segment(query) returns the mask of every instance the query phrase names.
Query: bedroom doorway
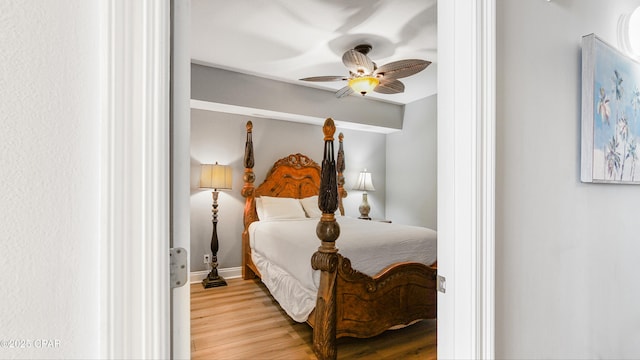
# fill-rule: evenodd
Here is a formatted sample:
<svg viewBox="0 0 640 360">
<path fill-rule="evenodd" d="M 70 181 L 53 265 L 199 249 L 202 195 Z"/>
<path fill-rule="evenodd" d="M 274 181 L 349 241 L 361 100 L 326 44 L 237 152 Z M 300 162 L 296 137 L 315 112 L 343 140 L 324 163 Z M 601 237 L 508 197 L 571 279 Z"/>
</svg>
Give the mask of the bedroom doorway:
<svg viewBox="0 0 640 360">
<path fill-rule="evenodd" d="M 438 178 L 448 177 L 438 189 L 438 229 L 448 240 L 446 246 L 439 246 L 439 267 L 441 275 L 446 277 L 446 293 L 440 294 L 438 332 L 441 336 L 438 346 L 439 358 L 491 358 L 493 354 L 493 159 L 494 152 L 493 111 L 495 72 L 492 55 L 495 48 L 495 0 L 474 1 L 472 0 L 439 2 L 438 13 L 438 24 L 439 61 L 443 64 L 438 70 L 439 85 L 438 96 Z M 174 201 L 173 208 L 173 246 L 189 247 L 189 229 L 183 225 L 189 218 L 188 195 L 183 199 L 184 186 L 190 184 L 188 166 L 189 162 L 190 62 L 189 33 L 190 27 L 190 1 L 172 1 L 173 13 L 173 106 L 172 151 L 173 165 L 172 172 Z M 172 299 L 172 352 L 174 358 L 188 358 L 190 354 L 189 333 L 189 301 L 188 286 L 174 292 Z M 463 58 L 460 53 L 470 55 Z M 459 106 L 473 104 L 479 106 Z"/>
</svg>

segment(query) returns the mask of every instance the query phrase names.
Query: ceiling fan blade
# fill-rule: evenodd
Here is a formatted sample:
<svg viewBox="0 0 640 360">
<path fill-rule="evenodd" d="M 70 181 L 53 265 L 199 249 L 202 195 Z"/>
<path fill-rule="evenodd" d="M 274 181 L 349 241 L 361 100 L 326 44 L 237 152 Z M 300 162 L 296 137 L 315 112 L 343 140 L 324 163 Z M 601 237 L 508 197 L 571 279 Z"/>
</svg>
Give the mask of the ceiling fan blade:
<svg viewBox="0 0 640 360">
<path fill-rule="evenodd" d="M 349 79 L 343 76 L 318 76 L 316 77 L 309 77 L 300 79 L 300 80 L 305 81 L 319 82 L 340 81 L 347 80 Z"/>
<path fill-rule="evenodd" d="M 351 72 L 355 74 L 370 74 L 375 70 L 375 66 L 372 60 L 364 54 L 358 51 L 352 49 L 345 52 L 342 58 L 343 63 L 347 68 Z"/>
<path fill-rule="evenodd" d="M 345 86 L 337 91 L 335 95 L 337 99 L 338 98 L 341 98 L 349 95 L 355 92 L 354 91 L 350 86 Z"/>
<path fill-rule="evenodd" d="M 385 78 L 397 79 L 409 76 L 417 73 L 423 70 L 432 63 L 432 62 L 418 59 L 407 59 L 393 62 L 383 65 L 376 69 L 374 73 L 376 75 L 381 75 Z"/>
<path fill-rule="evenodd" d="M 375 87 L 373 91 L 384 94 L 390 94 L 403 93 L 405 88 L 404 84 L 401 81 L 393 79 L 395 80 L 381 81 L 378 86 Z"/>
</svg>

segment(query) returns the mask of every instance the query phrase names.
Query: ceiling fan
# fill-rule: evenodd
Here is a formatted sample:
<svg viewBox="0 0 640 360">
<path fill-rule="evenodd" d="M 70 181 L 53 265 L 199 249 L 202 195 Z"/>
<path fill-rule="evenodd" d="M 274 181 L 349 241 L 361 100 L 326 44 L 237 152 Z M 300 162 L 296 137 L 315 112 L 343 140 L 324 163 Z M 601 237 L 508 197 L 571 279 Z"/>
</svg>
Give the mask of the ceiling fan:
<svg viewBox="0 0 640 360">
<path fill-rule="evenodd" d="M 351 94 L 357 92 L 364 96 L 368 92 L 373 91 L 385 94 L 394 94 L 404 92 L 405 85 L 397 79 L 416 74 L 425 69 L 432 62 L 418 59 L 410 59 L 395 61 L 378 67 L 367 55 L 373 46 L 366 44 L 356 46 L 352 49 L 345 52 L 342 57 L 342 62 L 349 71 L 349 76 L 321 76 L 302 78 L 302 81 L 320 82 L 343 81 L 348 81 L 348 85 L 340 89 L 336 93 L 336 97 L 341 98 Z"/>
</svg>

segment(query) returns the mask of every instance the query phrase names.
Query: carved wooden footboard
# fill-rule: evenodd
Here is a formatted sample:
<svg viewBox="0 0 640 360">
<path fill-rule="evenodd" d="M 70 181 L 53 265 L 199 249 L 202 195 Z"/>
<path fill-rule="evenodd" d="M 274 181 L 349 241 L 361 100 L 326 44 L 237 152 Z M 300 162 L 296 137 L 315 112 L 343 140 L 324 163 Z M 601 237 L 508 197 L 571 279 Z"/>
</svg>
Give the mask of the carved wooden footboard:
<svg viewBox="0 0 640 360">
<path fill-rule="evenodd" d="M 243 234 L 243 275 L 245 279 L 261 275 L 251 260 L 248 230 L 249 225 L 256 220 L 255 196 L 278 196 L 298 198 L 318 195 L 318 204 L 322 214 L 315 233 L 321 241 L 321 245 L 311 259 L 312 268 L 321 271 L 316 307 L 309 317 L 308 322 L 313 328 L 313 349 L 319 359 L 335 359 L 337 355 L 336 339 L 345 336 L 363 338 L 375 336 L 390 328 L 400 325 L 407 325 L 421 319 L 431 319 L 437 316 L 436 268 L 422 264 L 405 262 L 391 265 L 372 278 L 352 268 L 349 260 L 339 254 L 335 244 L 340 234 L 340 228 L 335 216 L 336 209 L 341 208 L 341 198 L 347 195 L 343 187 L 344 162 L 341 135 L 338 165 L 334 160 L 334 143 L 335 126 L 332 119 L 327 119 L 323 127 L 324 137 L 324 156 L 321 167 L 302 154 L 291 155 L 276 162 L 263 184 L 254 189 L 252 131 L 251 121 L 247 125 L 247 143 L 245 155 L 245 185 L 241 193 L 247 198 L 244 217 L 245 227 Z M 276 180 L 271 179 L 272 172 L 280 172 Z"/>
<path fill-rule="evenodd" d="M 437 317 L 437 297 L 435 291 L 437 270 L 428 266 L 417 263 L 402 263 L 396 264 L 384 270 L 375 277 L 365 275 L 352 268 L 349 259 L 338 255 L 336 286 L 339 291 L 336 297 L 336 338 L 345 337 L 367 338 L 375 336 L 397 325 L 407 325 L 419 319 L 431 319 Z M 309 318 L 309 323 L 314 327 L 316 314 L 312 314 Z"/>
</svg>

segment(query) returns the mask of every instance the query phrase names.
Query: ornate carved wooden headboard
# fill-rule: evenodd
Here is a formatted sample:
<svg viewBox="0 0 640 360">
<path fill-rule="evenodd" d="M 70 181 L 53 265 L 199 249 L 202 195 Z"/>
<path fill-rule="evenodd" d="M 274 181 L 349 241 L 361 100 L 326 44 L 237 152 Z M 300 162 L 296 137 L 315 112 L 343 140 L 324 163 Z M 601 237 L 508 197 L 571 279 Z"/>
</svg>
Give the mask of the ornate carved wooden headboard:
<svg viewBox="0 0 640 360">
<path fill-rule="evenodd" d="M 299 153 L 292 154 L 275 162 L 264 181 L 255 191 L 255 196 L 268 196 L 298 198 L 298 199 L 316 195 L 318 194 L 320 183 L 320 166 L 314 161 L 305 155 Z"/>
</svg>

